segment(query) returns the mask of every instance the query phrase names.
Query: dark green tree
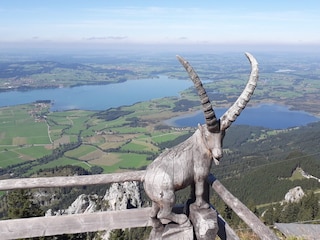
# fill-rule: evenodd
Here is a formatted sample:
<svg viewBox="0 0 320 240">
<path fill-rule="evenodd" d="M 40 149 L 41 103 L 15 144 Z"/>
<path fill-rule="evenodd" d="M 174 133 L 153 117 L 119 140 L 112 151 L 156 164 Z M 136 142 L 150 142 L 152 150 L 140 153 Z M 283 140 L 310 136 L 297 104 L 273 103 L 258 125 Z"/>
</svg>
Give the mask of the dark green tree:
<svg viewBox="0 0 320 240">
<path fill-rule="evenodd" d="M 285 205 L 281 213 L 280 218 L 280 222 L 287 223 L 293 222 L 297 222 L 298 220 L 298 216 L 300 209 L 299 203 L 289 203 Z"/>
<path fill-rule="evenodd" d="M 8 218 L 14 219 L 17 218 L 26 218 L 30 217 L 43 216 L 45 212 L 41 209 L 39 204 L 35 203 L 32 201 L 32 197 L 30 192 L 22 189 L 19 190 L 9 191 L 7 198 L 7 206 Z"/>
<path fill-rule="evenodd" d="M 96 166 L 92 166 L 90 169 L 91 173 L 94 174 L 99 174 L 103 173 L 104 169 L 101 167 L 94 165 Z"/>
<path fill-rule="evenodd" d="M 272 225 L 276 222 L 280 222 L 279 221 L 280 204 L 271 204 L 266 210 L 263 216 L 264 222 L 268 225 Z"/>
<path fill-rule="evenodd" d="M 112 230 L 109 237 L 109 240 L 125 240 L 127 239 L 126 236 L 125 232 L 121 229 L 114 229 L 116 230 Z"/>
<path fill-rule="evenodd" d="M 151 231 L 151 227 L 139 227 L 137 228 L 125 229 L 124 233 L 125 235 L 125 239 L 132 240 L 140 240 L 149 239 L 150 231 Z"/>
<path fill-rule="evenodd" d="M 298 214 L 298 221 L 305 221 L 312 220 L 316 219 L 319 213 L 319 200 L 317 196 L 312 192 L 313 193 L 308 194 L 301 199 L 300 206 L 300 210 Z"/>
<path fill-rule="evenodd" d="M 225 204 L 225 208 L 223 214 L 222 212 L 223 217 L 229 225 L 234 226 L 238 226 L 240 222 L 240 219 L 232 209 L 226 205 Z"/>
</svg>

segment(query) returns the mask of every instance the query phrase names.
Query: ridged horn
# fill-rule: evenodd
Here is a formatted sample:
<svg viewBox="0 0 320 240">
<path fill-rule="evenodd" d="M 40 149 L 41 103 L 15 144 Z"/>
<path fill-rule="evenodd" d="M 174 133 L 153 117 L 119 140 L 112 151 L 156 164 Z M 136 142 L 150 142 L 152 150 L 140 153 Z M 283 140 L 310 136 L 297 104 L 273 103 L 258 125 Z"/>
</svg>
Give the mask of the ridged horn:
<svg viewBox="0 0 320 240">
<path fill-rule="evenodd" d="M 238 117 L 249 101 L 254 91 L 257 84 L 258 78 L 258 64 L 255 58 L 249 53 L 244 53 L 247 57 L 251 64 L 251 73 L 249 79 L 245 88 L 234 104 L 226 111 L 220 119 L 221 127 L 222 131 L 228 128 L 236 119 Z"/>
<path fill-rule="evenodd" d="M 199 77 L 190 64 L 185 60 L 181 57 L 177 55 L 177 57 L 180 62 L 186 70 L 194 84 L 198 92 L 202 105 L 205 117 L 207 128 L 210 132 L 219 132 L 220 130 L 220 123 L 217 119 L 208 96 L 205 90 Z"/>
</svg>

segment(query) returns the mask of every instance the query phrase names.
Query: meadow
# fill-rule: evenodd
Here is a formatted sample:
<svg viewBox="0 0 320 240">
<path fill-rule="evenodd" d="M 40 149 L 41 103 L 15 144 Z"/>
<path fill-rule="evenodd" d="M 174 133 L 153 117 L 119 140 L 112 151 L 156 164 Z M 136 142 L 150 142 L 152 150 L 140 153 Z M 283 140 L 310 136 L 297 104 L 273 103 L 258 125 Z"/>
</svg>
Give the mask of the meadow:
<svg viewBox="0 0 320 240">
<path fill-rule="evenodd" d="M 77 110 L 58 112 L 49 112 L 50 105 L 40 105 L 36 103 L 0 108 L 0 133 L 0 167 L 4 172 L 9 171 L 21 170 L 21 166 L 25 166 L 24 175 L 30 175 L 40 170 L 68 165 L 80 166 L 86 169 L 96 166 L 101 167 L 105 173 L 142 169 L 163 150 L 158 145 L 164 142 L 171 141 L 186 133 L 183 131 L 173 130 L 169 127 L 164 125 L 162 121 L 182 113 L 173 113 L 168 106 L 174 106 L 175 98 L 138 103 L 131 106 L 125 106 L 118 109 L 111 109 L 101 112 Z M 107 117 L 117 112 L 117 118 L 109 121 L 104 118 L 108 112 Z M 166 109 L 162 108 L 165 101 Z M 157 129 L 157 126 L 165 126 Z"/>
<path fill-rule="evenodd" d="M 2 168 L 14 164 L 22 163 L 25 161 L 34 160 L 45 155 L 50 153 L 51 143 L 49 138 L 47 125 L 39 116 L 43 113 L 41 108 L 32 104 L 24 105 L 10 107 L 5 107 L 0 109 L 0 165 Z"/>
</svg>

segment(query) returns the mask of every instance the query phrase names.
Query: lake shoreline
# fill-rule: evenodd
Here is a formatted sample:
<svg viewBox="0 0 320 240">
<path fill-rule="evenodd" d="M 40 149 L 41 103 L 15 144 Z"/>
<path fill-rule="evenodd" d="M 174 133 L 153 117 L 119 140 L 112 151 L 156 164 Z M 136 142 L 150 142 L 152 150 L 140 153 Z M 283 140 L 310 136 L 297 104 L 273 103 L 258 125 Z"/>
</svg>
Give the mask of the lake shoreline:
<svg viewBox="0 0 320 240">
<path fill-rule="evenodd" d="M 181 92 L 192 86 L 192 82 L 175 79 L 170 78 L 166 76 L 160 75 L 161 76 L 148 79 L 140 79 L 127 81 L 120 83 L 113 83 L 101 85 L 85 85 L 76 87 L 60 88 L 53 88 L 39 89 L 24 91 L 16 91 L 0 92 L 0 107 L 5 106 L 10 106 L 33 103 L 37 100 L 48 99 L 54 102 L 51 109 L 53 111 L 62 111 L 78 109 L 85 110 L 100 111 L 115 107 L 128 106 L 140 102 L 167 97 L 178 97 Z M 171 87 L 167 88 L 169 84 Z"/>
<path fill-rule="evenodd" d="M 310 113 L 303 111 L 293 110 L 289 107 L 285 105 L 270 103 L 261 103 L 248 107 L 246 107 L 235 122 L 234 124 L 239 125 L 246 125 L 269 128 L 270 129 L 284 129 L 303 126 L 308 124 L 314 122 L 320 121 L 320 117 Z M 199 123 L 204 124 L 205 120 L 202 109 L 194 112 L 185 114 L 165 120 L 164 123 L 165 124 L 172 127 L 184 128 L 185 127 L 196 127 Z M 215 111 L 217 117 L 221 117 L 228 108 L 216 108 Z"/>
<path fill-rule="evenodd" d="M 175 123 L 175 122 L 185 118 L 188 117 L 193 117 L 201 113 L 202 112 L 203 112 L 202 110 L 198 110 L 194 112 L 193 112 L 180 115 L 163 121 L 163 123 L 169 126 L 174 127 L 178 127 L 180 126 Z"/>
</svg>

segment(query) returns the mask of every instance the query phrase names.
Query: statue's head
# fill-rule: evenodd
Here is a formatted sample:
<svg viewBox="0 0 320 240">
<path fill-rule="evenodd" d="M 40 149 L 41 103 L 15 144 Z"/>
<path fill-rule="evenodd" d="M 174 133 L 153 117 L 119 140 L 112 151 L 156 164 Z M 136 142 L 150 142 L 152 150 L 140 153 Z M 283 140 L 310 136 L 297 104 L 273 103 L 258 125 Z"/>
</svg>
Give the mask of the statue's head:
<svg viewBox="0 0 320 240">
<path fill-rule="evenodd" d="M 201 137 L 205 146 L 210 152 L 212 159 L 216 165 L 218 165 L 221 158 L 222 158 L 223 154 L 222 146 L 223 142 L 223 139 L 225 135 L 225 130 L 221 130 L 216 132 L 210 132 L 207 127 L 206 125 L 202 125 L 198 124 L 198 128 L 201 134 Z"/>
<path fill-rule="evenodd" d="M 211 151 L 214 162 L 218 164 L 223 152 L 222 149 L 222 144 L 226 129 L 227 130 L 240 114 L 243 109 L 245 108 L 251 97 L 257 84 L 258 76 L 258 64 L 255 58 L 251 54 L 247 53 L 245 53 L 251 64 L 251 73 L 249 79 L 245 88 L 234 104 L 218 119 L 217 118 L 213 109 L 212 105 L 199 77 L 190 64 L 180 56 L 176 56 L 180 62 L 184 67 L 188 73 L 196 88 L 202 104 L 206 124 L 204 126 L 198 125 L 201 132 L 207 148 Z"/>
</svg>

